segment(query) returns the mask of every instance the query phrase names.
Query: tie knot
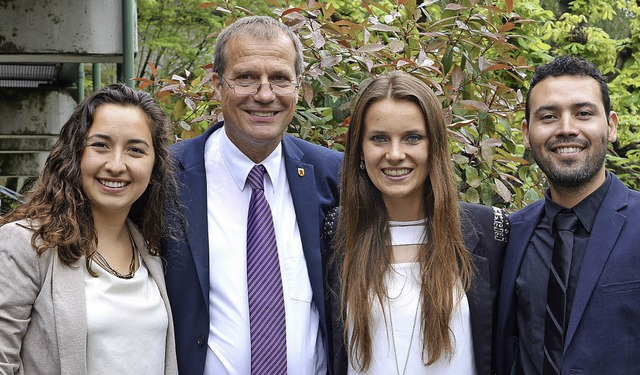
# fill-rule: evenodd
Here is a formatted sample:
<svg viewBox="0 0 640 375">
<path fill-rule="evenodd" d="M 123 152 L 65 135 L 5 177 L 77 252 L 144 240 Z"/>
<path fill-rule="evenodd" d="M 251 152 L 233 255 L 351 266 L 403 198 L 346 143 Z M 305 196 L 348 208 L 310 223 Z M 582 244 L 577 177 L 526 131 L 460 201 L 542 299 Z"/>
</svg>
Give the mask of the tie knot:
<svg viewBox="0 0 640 375">
<path fill-rule="evenodd" d="M 263 185 L 264 175 L 265 171 L 265 167 L 262 165 L 256 165 L 250 171 L 247 179 L 251 187 L 255 190 L 255 189 L 264 190 Z"/>
<path fill-rule="evenodd" d="M 554 224 L 557 231 L 569 231 L 573 232 L 578 227 L 579 221 L 577 216 L 574 211 L 570 210 L 564 210 L 559 212 L 556 216 L 554 220 Z"/>
</svg>

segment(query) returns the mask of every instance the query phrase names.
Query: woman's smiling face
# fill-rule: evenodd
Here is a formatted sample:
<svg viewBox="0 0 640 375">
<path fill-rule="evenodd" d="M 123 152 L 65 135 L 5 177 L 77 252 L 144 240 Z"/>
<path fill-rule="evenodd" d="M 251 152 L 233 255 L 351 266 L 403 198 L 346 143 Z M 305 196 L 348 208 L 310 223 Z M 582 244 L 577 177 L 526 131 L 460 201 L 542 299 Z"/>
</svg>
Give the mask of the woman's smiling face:
<svg viewBox="0 0 640 375">
<path fill-rule="evenodd" d="M 417 207 L 422 207 L 424 196 L 424 186 L 429 173 L 429 142 L 426 131 L 426 120 L 419 105 L 410 101 L 386 98 L 370 105 L 365 114 L 362 142 L 362 156 L 369 178 L 380 192 L 388 211 L 395 211 L 403 207 L 412 207 L 412 212 Z"/>
<path fill-rule="evenodd" d="M 95 110 L 93 121 L 88 133 L 86 145 L 83 151 L 80 165 L 82 177 L 82 189 L 90 202 L 94 215 L 99 214 L 103 215 L 122 214 L 127 215 L 132 205 L 146 190 L 150 181 L 155 159 L 154 147 L 148 121 L 143 111 L 133 106 L 125 106 L 114 104 L 103 104 Z"/>
</svg>

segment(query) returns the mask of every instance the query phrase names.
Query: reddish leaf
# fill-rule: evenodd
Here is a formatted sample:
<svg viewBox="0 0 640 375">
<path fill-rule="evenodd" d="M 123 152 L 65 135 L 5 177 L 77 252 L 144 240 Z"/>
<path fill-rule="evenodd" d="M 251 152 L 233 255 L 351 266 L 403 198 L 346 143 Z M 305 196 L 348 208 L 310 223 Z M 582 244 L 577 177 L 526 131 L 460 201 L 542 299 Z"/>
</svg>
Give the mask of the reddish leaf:
<svg viewBox="0 0 640 375">
<path fill-rule="evenodd" d="M 500 31 L 502 33 L 504 33 L 515 28 L 515 24 L 511 22 L 506 22 L 502 27 Z"/>
<path fill-rule="evenodd" d="M 155 65 L 150 61 L 148 61 L 148 64 L 151 69 L 152 73 L 152 77 L 156 77 L 157 75 L 157 70 Z"/>
<path fill-rule="evenodd" d="M 300 8 L 290 8 L 284 11 L 283 11 L 281 16 L 283 17 L 291 13 L 297 12 L 301 12 L 304 10 Z"/>
<path fill-rule="evenodd" d="M 495 64 L 487 68 L 486 71 L 493 71 L 498 70 L 508 69 L 512 68 L 508 65 L 504 64 L 498 64 L 500 63 L 496 64 Z"/>
<path fill-rule="evenodd" d="M 217 6 L 217 3 L 213 2 L 206 2 L 199 4 L 197 7 L 197 9 L 201 9 L 213 6 Z"/>
<path fill-rule="evenodd" d="M 506 9 L 508 13 L 511 13 L 513 9 L 513 0 L 505 0 L 506 5 Z"/>
<path fill-rule="evenodd" d="M 154 81 L 146 79 L 142 81 L 139 86 L 140 89 L 143 89 L 153 84 L 154 82 Z"/>
</svg>

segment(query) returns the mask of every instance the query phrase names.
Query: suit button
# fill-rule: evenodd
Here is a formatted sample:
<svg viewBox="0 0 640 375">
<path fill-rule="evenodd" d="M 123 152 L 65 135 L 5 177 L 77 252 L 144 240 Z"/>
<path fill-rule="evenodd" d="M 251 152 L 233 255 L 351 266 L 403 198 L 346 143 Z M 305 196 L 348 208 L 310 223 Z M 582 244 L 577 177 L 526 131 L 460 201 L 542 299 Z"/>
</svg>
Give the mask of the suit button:
<svg viewBox="0 0 640 375">
<path fill-rule="evenodd" d="M 203 346 L 205 343 L 205 337 L 201 335 L 202 336 L 198 336 L 197 340 L 197 344 L 200 346 Z"/>
</svg>

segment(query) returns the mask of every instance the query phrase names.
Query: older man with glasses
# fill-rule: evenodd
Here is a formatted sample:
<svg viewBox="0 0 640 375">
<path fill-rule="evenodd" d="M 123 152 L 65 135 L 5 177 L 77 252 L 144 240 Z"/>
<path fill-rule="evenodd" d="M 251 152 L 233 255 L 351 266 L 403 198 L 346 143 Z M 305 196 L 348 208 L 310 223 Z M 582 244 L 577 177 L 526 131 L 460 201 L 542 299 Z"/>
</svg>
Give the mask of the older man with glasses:
<svg viewBox="0 0 640 375">
<path fill-rule="evenodd" d="M 303 67 L 301 43 L 287 26 L 269 17 L 256 16 L 238 20 L 219 35 L 216 43 L 214 65 L 216 73 L 213 81 L 220 94 L 224 121 L 216 124 L 199 137 L 177 143 L 172 149 L 179 171 L 178 178 L 182 183 L 180 197 L 183 208 L 182 216 L 184 232 L 178 240 L 167 240 L 164 254 L 168 261 L 166 277 L 175 325 L 179 369 L 182 374 L 325 374 L 331 366 L 328 360 L 331 351 L 326 320 L 323 279 L 324 260 L 320 250 L 321 223 L 326 211 L 338 205 L 338 173 L 342 154 L 284 134 L 295 112 Z"/>
</svg>

